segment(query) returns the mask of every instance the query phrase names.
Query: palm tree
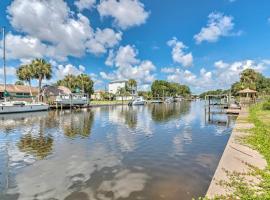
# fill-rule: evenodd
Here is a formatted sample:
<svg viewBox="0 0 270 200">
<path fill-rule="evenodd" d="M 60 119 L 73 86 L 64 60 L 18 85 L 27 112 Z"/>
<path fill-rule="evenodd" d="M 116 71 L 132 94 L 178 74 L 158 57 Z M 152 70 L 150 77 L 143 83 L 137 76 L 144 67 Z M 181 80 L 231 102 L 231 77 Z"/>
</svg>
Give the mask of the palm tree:
<svg viewBox="0 0 270 200">
<path fill-rule="evenodd" d="M 79 88 L 84 92 L 82 93 L 89 93 L 89 94 L 93 93 L 93 82 L 87 74 L 81 74 L 77 76 L 77 80 Z"/>
<path fill-rule="evenodd" d="M 118 91 L 117 92 L 120 97 L 121 95 L 122 101 L 122 105 L 123 103 L 123 97 L 129 95 L 129 92 L 125 89 L 127 88 L 121 87 L 123 88 L 118 88 Z"/>
<path fill-rule="evenodd" d="M 28 83 L 30 94 L 32 97 L 31 82 L 31 81 L 34 76 L 33 68 L 32 65 L 28 64 L 30 65 L 22 65 L 17 69 L 16 74 L 18 78 L 20 81 L 24 81 Z"/>
<path fill-rule="evenodd" d="M 24 82 L 20 80 L 19 80 L 15 82 L 15 85 L 24 85 Z"/>
<path fill-rule="evenodd" d="M 41 88 L 42 84 L 42 80 L 44 79 L 48 80 L 51 79 L 52 75 L 52 69 L 51 64 L 46 61 L 47 60 L 41 59 L 36 59 L 32 61 L 32 64 L 34 73 L 34 77 L 37 79 L 38 79 L 39 92 L 38 93 L 38 98 L 40 101 Z"/>
<path fill-rule="evenodd" d="M 58 80 L 57 83 L 58 86 L 64 86 L 70 89 L 72 92 L 75 91 L 77 83 L 76 76 L 69 74 L 65 76 L 63 80 Z"/>
<path fill-rule="evenodd" d="M 134 79 L 129 79 L 127 85 L 128 85 L 128 89 L 131 93 L 132 94 L 136 93 L 132 91 L 136 91 L 137 89 L 137 81 Z"/>
</svg>

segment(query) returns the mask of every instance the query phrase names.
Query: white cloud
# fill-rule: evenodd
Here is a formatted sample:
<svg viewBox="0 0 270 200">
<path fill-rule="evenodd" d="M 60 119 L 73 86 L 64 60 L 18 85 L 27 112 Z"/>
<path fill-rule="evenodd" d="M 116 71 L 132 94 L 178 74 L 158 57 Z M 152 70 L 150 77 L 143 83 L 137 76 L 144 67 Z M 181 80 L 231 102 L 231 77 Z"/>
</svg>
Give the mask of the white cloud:
<svg viewBox="0 0 270 200">
<path fill-rule="evenodd" d="M 183 70 L 178 67 L 174 68 L 173 67 L 160 69 L 164 72 L 168 74 L 167 79 L 169 81 L 178 82 L 182 84 L 186 84 L 190 86 L 194 90 L 192 91 L 201 92 L 206 90 L 221 89 L 227 89 L 234 83 L 238 81 L 240 77 L 240 73 L 244 70 L 250 68 L 260 72 L 264 71 L 267 67 L 268 64 L 264 61 L 257 62 L 253 60 L 235 61 L 237 62 L 227 63 L 221 60 L 214 63 L 215 69 L 208 71 L 205 68 L 201 68 L 199 75 L 197 75 L 188 70 Z"/>
<path fill-rule="evenodd" d="M 221 60 L 220 60 L 216 62 L 215 61 L 214 65 L 216 68 L 221 69 L 228 68 L 229 66 L 229 64 L 227 63 L 225 63 Z"/>
<path fill-rule="evenodd" d="M 164 67 L 166 68 L 162 68 L 161 71 L 161 72 L 166 73 L 173 73 L 175 70 L 175 68 L 171 67 Z"/>
<path fill-rule="evenodd" d="M 121 41 L 122 37 L 122 32 L 114 32 L 114 30 L 107 28 L 106 28 L 102 30 L 98 28 L 93 38 L 89 40 L 86 44 L 87 48 L 88 51 L 94 54 L 98 54 L 105 53 L 109 47 L 110 48 L 111 48 L 118 44 Z"/>
<path fill-rule="evenodd" d="M 96 54 L 105 53 L 109 47 L 110 48 L 117 44 L 122 38 L 122 33 L 113 31 L 112 29 L 106 28 L 102 30 L 98 28 L 96 31 L 92 29 L 89 19 L 81 13 L 75 13 L 71 11 L 66 2 L 62 0 L 49 0 L 45 1 L 39 0 L 26 0 L 22 1 L 18 0 L 14 0 L 8 8 L 7 7 L 8 18 L 12 26 L 19 32 L 26 34 L 26 36 L 17 36 L 23 38 L 32 38 L 40 46 L 44 46 L 42 51 L 36 51 L 36 49 L 30 49 L 39 54 L 34 56 L 42 57 L 47 56 L 59 60 L 67 60 L 67 56 L 79 57 L 83 56 L 86 51 Z M 36 47 L 32 45 L 31 47 Z"/>
<path fill-rule="evenodd" d="M 95 5 L 96 1 L 97 0 L 78 0 L 74 2 L 74 3 L 79 10 L 81 11 L 85 9 L 89 9 L 87 10 L 93 9 L 91 8 Z"/>
<path fill-rule="evenodd" d="M 48 46 L 40 42 L 37 38 L 35 38 L 28 36 L 13 35 L 9 32 L 6 37 L 6 47 L 7 59 L 29 59 L 39 57 L 41 57 L 48 52 Z"/>
<path fill-rule="evenodd" d="M 125 29 L 134 26 L 138 26 L 146 22 L 147 19 L 149 15 L 149 12 L 145 11 L 144 6 L 139 0 L 101 0 L 100 4 L 98 6 L 98 10 L 101 16 L 103 17 L 110 16 L 114 18 L 114 20 L 115 24 L 123 29 Z"/>
<path fill-rule="evenodd" d="M 240 35 L 241 33 L 242 32 L 234 33 L 232 31 L 234 28 L 233 16 L 227 16 L 222 13 L 216 12 L 212 12 L 214 13 L 210 13 L 208 17 L 208 21 L 207 26 L 202 28 L 200 32 L 194 36 L 194 38 L 199 45 L 202 41 L 214 42 L 218 41 L 219 38 L 223 36 L 227 36 Z"/>
<path fill-rule="evenodd" d="M 14 67 L 7 66 L 6 69 L 6 75 L 9 76 L 16 76 L 16 68 Z M 3 68 L 1 68 L 0 73 L 1 76 L 4 75 L 4 72 Z"/>
<path fill-rule="evenodd" d="M 156 70 L 156 68 L 152 62 L 148 60 L 141 60 L 137 58 L 138 51 L 136 50 L 134 46 L 126 45 L 128 46 L 121 46 L 116 53 L 112 52 L 109 54 L 109 58 L 107 60 L 107 64 L 114 65 L 117 69 L 110 73 L 101 72 L 100 75 L 103 79 L 111 80 L 124 79 L 128 79 L 132 78 L 137 80 L 140 85 L 143 85 L 151 83 L 155 78 L 155 75 L 151 73 Z"/>
<path fill-rule="evenodd" d="M 192 66 L 193 62 L 193 58 L 192 53 L 185 53 L 184 50 L 188 48 L 183 44 L 183 42 L 176 40 L 178 39 L 174 37 L 173 39 L 167 42 L 168 46 L 172 47 L 172 52 L 171 52 L 174 62 L 178 63 L 184 66 L 184 67 L 188 67 Z"/>
<path fill-rule="evenodd" d="M 57 80 L 62 79 L 67 75 L 75 75 L 75 76 L 79 75 L 83 73 L 85 73 L 85 67 L 81 65 L 80 65 L 77 67 L 71 64 L 66 64 L 68 65 L 61 65 L 55 66 L 54 72 L 55 76 L 56 81 Z"/>
</svg>

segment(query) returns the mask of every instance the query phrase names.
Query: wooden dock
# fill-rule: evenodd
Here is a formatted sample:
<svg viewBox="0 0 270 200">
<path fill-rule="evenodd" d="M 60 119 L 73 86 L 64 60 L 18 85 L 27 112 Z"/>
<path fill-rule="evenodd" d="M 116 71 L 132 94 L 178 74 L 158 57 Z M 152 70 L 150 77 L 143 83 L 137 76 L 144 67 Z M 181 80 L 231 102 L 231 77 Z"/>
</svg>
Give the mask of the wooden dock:
<svg viewBox="0 0 270 200">
<path fill-rule="evenodd" d="M 225 113 L 227 114 L 231 114 L 238 115 L 240 113 L 241 109 L 237 109 L 229 108 L 228 109 L 224 109 Z"/>
</svg>

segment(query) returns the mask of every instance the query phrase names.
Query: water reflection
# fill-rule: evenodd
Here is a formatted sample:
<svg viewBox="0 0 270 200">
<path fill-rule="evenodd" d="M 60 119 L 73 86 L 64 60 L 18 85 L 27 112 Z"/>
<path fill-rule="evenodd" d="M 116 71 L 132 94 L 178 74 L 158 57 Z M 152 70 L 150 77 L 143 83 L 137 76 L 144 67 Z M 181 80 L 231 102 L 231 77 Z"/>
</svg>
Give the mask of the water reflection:
<svg viewBox="0 0 270 200">
<path fill-rule="evenodd" d="M 86 137 L 90 136 L 91 132 L 91 129 L 93 124 L 94 116 L 93 112 L 89 110 L 88 112 L 72 112 L 67 116 L 65 115 L 61 117 L 63 117 L 62 122 L 63 131 L 65 135 L 71 138 L 78 137 L 76 136 Z"/>
<path fill-rule="evenodd" d="M 137 109 L 133 107 L 122 107 L 122 108 L 120 113 L 122 118 L 123 117 L 125 120 L 125 124 L 127 124 L 129 128 L 135 128 L 137 126 L 137 122 L 138 118 L 137 119 L 138 112 L 137 114 Z"/>
<path fill-rule="evenodd" d="M 109 200 L 160 199 L 176 200 L 202 196 L 206 190 L 223 151 L 232 126 L 222 126 L 205 123 L 203 103 L 183 103 L 178 104 L 138 106 L 139 107 L 118 106 L 94 108 L 90 110 L 78 111 L 55 111 L 17 115 L 1 115 L 0 121 L 0 199 L 18 199 L 23 200 L 34 199 L 43 200 L 52 199 Z"/>
<path fill-rule="evenodd" d="M 157 122 L 164 122 L 171 120 L 169 119 L 173 119 L 178 118 L 181 113 L 183 114 L 188 112 L 190 108 L 190 102 L 181 102 L 183 103 L 165 104 L 153 104 L 151 107 L 151 109 L 152 119 Z"/>
</svg>

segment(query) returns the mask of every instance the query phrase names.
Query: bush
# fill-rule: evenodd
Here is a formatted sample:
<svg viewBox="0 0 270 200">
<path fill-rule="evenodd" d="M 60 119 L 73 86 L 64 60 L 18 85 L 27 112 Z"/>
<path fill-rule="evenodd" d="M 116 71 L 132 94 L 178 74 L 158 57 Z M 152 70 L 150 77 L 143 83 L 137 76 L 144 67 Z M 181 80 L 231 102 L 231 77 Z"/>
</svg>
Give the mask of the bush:
<svg viewBox="0 0 270 200">
<path fill-rule="evenodd" d="M 268 102 L 263 103 L 262 109 L 265 110 L 270 110 L 270 101 L 266 101 Z"/>
</svg>

